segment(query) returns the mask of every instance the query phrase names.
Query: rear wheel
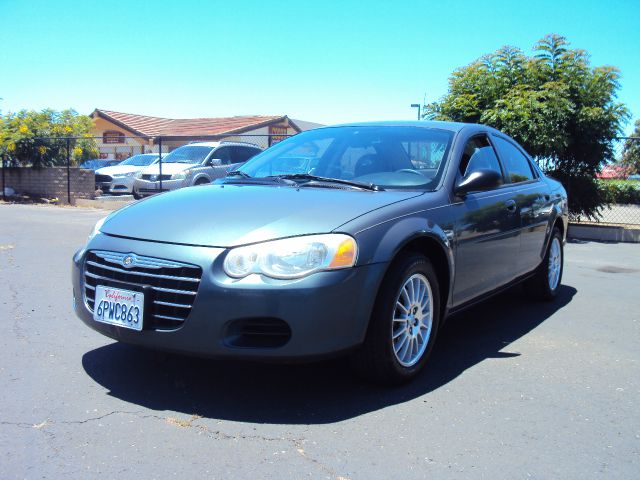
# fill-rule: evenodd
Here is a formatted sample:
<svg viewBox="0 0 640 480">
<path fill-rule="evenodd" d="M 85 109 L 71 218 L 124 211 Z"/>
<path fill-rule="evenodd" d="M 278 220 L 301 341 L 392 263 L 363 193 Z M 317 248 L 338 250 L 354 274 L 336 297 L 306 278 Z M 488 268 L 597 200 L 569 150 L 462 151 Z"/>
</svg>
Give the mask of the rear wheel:
<svg viewBox="0 0 640 480">
<path fill-rule="evenodd" d="M 211 183 L 205 178 L 201 178 L 197 180 L 194 185 L 203 185 Z"/>
<path fill-rule="evenodd" d="M 554 227 L 545 256 L 535 275 L 525 283 L 525 289 L 530 296 L 535 299 L 548 301 L 556 298 L 561 282 L 563 270 L 563 255 L 562 236 L 560 230 L 556 227 Z"/>
<path fill-rule="evenodd" d="M 422 255 L 413 253 L 404 255 L 396 260 L 384 280 L 378 295 L 365 341 L 361 349 L 354 354 L 353 363 L 358 373 L 373 380 L 385 383 L 400 383 L 411 379 L 423 368 L 434 345 L 439 322 L 440 308 L 439 284 L 434 270 L 428 259 Z"/>
</svg>

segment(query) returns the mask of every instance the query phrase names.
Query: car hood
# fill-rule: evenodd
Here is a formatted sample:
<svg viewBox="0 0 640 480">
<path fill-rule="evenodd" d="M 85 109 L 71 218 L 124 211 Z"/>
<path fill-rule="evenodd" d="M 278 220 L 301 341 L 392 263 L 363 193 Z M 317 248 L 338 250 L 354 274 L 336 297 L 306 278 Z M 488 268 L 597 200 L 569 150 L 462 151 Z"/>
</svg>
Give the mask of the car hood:
<svg viewBox="0 0 640 480">
<path fill-rule="evenodd" d="M 181 172 L 188 169 L 200 166 L 200 164 L 174 163 L 166 163 L 162 162 L 162 174 L 173 174 Z M 159 175 L 159 164 L 155 164 L 149 166 L 144 169 L 143 173 L 146 174 Z"/>
<path fill-rule="evenodd" d="M 108 175 L 112 176 L 118 174 L 123 174 L 132 172 L 136 172 L 144 168 L 139 166 L 129 165 L 114 165 L 116 166 L 105 167 L 95 170 L 95 174 Z"/>
<path fill-rule="evenodd" d="M 342 190 L 325 188 L 276 186 L 234 185 L 229 184 L 190 187 L 155 196 L 123 208 L 109 216 L 101 228 L 102 233 L 142 240 L 215 247 L 229 247 L 291 236 L 331 232 L 352 219 L 376 209 L 420 195 L 420 192 Z"/>
</svg>

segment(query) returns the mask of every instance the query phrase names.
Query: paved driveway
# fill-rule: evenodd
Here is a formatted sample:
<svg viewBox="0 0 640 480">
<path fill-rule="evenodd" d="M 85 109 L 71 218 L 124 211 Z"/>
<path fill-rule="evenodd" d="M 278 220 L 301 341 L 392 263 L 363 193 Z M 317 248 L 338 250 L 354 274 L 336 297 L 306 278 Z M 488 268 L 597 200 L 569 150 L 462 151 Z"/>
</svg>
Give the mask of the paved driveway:
<svg viewBox="0 0 640 480">
<path fill-rule="evenodd" d="M 0 204 L 0 478 L 118 478 L 296 478 L 362 479 L 485 478 L 639 478 L 640 459 L 640 244 L 569 243 L 564 285 L 554 304 L 530 303 L 517 288 L 450 321 L 439 340 L 428 370 L 410 385 L 384 390 L 351 377 L 342 361 L 290 366 L 242 364 L 164 355 L 120 345 L 86 328 L 71 312 L 70 257 L 104 212 L 80 209 Z"/>
</svg>

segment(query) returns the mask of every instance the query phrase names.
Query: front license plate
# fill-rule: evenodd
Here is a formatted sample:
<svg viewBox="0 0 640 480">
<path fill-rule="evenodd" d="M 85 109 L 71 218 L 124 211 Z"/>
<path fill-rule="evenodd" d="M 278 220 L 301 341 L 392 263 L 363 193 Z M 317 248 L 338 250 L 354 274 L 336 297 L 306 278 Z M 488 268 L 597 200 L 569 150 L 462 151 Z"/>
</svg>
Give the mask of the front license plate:
<svg viewBox="0 0 640 480">
<path fill-rule="evenodd" d="M 95 321 L 119 326 L 139 331 L 142 330 L 143 322 L 144 294 L 140 292 L 119 289 L 98 285 L 96 290 L 93 317 Z"/>
</svg>

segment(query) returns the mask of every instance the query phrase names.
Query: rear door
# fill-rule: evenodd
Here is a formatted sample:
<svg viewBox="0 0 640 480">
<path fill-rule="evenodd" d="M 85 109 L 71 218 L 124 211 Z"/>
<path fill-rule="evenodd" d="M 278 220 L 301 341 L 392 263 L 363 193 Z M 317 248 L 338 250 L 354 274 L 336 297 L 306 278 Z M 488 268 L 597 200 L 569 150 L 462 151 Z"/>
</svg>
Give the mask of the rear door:
<svg viewBox="0 0 640 480">
<path fill-rule="evenodd" d="M 453 300 L 455 306 L 463 304 L 512 280 L 515 276 L 519 244 L 520 220 L 514 199 L 513 189 L 506 185 L 489 190 L 469 193 L 452 205 L 456 214 L 455 234 L 456 242 L 456 264 Z M 503 175 L 503 169 L 487 136 L 483 134 L 472 137 L 467 143 L 459 163 L 458 178 L 479 169 L 492 169 Z"/>
</svg>

